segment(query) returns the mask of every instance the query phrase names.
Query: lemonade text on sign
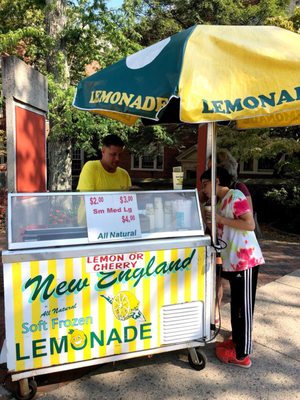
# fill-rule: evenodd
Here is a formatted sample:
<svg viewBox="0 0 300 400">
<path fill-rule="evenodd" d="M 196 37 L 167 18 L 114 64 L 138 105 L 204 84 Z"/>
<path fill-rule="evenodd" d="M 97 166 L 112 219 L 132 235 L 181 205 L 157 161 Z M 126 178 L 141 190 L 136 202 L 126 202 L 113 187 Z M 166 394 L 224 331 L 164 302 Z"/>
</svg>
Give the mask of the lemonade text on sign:
<svg viewBox="0 0 300 400">
<path fill-rule="evenodd" d="M 270 107 L 274 107 L 280 105 L 284 103 L 291 103 L 300 100 L 300 86 L 294 88 L 294 93 L 292 94 L 287 91 L 282 89 L 280 93 L 273 92 L 266 95 L 262 94 L 257 96 L 249 96 L 243 99 L 239 98 L 232 100 L 227 99 L 223 100 L 209 100 L 202 99 L 203 107 L 202 113 L 216 113 L 229 114 L 247 109 L 256 109 L 260 107 L 266 108 Z"/>
<path fill-rule="evenodd" d="M 87 339 L 83 344 L 83 346 L 77 348 L 73 346 L 71 347 L 75 350 L 82 350 L 84 347 L 93 348 L 97 346 L 107 346 L 114 343 L 119 343 L 119 344 L 131 342 L 137 339 L 138 336 L 140 340 L 152 339 L 151 330 L 151 322 L 147 323 L 142 323 L 136 326 L 125 326 L 120 332 L 118 329 L 114 328 L 107 332 L 103 330 L 96 332 L 91 331 L 88 335 Z M 30 350 L 26 349 L 26 355 L 23 343 L 16 343 L 16 360 L 18 361 L 33 358 L 37 358 L 55 354 L 67 353 L 70 349 L 70 343 L 66 334 L 58 338 L 54 337 L 38 339 L 32 341 Z"/>
<path fill-rule="evenodd" d="M 150 111 L 158 111 L 165 106 L 168 102 L 168 98 L 148 96 L 129 94 L 125 92 L 117 92 L 101 90 L 97 90 L 91 92 L 89 103 L 94 104 L 103 103 L 129 107 L 139 110 Z"/>
</svg>

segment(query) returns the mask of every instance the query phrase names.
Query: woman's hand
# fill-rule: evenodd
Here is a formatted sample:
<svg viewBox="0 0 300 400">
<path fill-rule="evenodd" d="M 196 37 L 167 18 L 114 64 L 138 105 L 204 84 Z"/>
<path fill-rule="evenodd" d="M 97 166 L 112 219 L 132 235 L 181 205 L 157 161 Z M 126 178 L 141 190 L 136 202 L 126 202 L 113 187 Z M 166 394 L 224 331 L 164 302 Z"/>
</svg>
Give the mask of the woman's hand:
<svg viewBox="0 0 300 400">
<path fill-rule="evenodd" d="M 255 224 L 252 212 L 247 212 L 247 213 L 240 215 L 237 219 L 227 218 L 222 216 L 218 214 L 216 214 L 216 223 L 223 225 L 226 225 L 233 228 L 242 230 L 253 231 L 255 228 Z"/>
</svg>

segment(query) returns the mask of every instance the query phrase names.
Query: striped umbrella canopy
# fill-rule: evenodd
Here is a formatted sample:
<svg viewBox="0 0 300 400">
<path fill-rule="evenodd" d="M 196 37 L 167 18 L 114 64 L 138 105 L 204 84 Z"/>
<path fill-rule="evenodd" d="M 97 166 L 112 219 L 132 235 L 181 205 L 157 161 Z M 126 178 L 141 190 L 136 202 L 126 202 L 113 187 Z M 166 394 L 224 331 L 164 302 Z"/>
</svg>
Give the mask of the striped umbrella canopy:
<svg viewBox="0 0 300 400">
<path fill-rule="evenodd" d="M 145 124 L 184 122 L 198 124 L 211 122 L 236 120 L 239 128 L 244 128 L 298 125 L 300 120 L 300 35 L 281 28 L 270 26 L 228 26 L 196 25 L 129 56 L 79 82 L 74 99 L 73 105 L 80 109 L 90 111 L 132 125 L 140 118 Z"/>
</svg>

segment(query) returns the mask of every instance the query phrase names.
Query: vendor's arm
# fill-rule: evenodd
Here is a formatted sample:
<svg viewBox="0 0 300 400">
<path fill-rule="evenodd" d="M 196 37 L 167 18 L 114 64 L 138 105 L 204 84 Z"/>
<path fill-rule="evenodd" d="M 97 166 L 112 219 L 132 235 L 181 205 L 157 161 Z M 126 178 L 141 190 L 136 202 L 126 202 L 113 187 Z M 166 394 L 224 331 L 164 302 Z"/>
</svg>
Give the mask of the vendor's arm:
<svg viewBox="0 0 300 400">
<path fill-rule="evenodd" d="M 95 173 L 93 169 L 93 165 L 92 163 L 88 161 L 83 167 L 81 172 L 80 175 L 77 187 L 78 192 L 79 191 L 84 191 L 88 192 L 91 191 L 95 191 Z"/>
<path fill-rule="evenodd" d="M 222 225 L 226 225 L 235 229 L 253 231 L 255 228 L 255 223 L 254 221 L 252 212 L 246 212 L 245 214 L 239 215 L 237 219 L 227 218 L 218 214 L 216 214 L 216 221 L 217 223 Z"/>
</svg>

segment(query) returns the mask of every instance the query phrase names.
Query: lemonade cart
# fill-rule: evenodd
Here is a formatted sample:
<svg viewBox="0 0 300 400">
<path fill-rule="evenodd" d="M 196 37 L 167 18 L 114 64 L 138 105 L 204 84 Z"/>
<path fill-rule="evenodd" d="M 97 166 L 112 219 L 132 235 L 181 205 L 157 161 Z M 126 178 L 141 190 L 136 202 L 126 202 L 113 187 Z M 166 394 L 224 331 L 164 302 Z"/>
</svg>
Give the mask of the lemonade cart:
<svg viewBox="0 0 300 400">
<path fill-rule="evenodd" d="M 19 382 L 19 398 L 32 398 L 36 391 L 34 376 L 175 350 L 188 349 L 190 365 L 199 371 L 205 367 L 206 358 L 199 348 L 212 338 L 211 322 L 214 299 L 214 279 L 212 265 L 211 238 L 205 234 L 196 190 L 174 190 L 170 191 L 79 193 L 42 193 L 8 194 L 8 250 L 3 251 L 5 302 L 6 341 L 2 353 L 13 381 Z"/>
</svg>

